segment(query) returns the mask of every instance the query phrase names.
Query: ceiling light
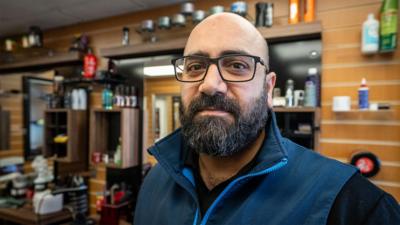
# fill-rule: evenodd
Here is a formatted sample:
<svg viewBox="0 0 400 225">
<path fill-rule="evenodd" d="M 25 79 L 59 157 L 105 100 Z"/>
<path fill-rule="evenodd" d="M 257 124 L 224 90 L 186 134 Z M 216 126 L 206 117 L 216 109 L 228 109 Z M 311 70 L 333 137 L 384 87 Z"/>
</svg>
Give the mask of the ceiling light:
<svg viewBox="0 0 400 225">
<path fill-rule="evenodd" d="M 173 76 L 174 74 L 174 69 L 173 65 L 165 65 L 161 66 L 148 66 L 143 68 L 143 71 L 144 75 L 149 76 Z"/>
</svg>

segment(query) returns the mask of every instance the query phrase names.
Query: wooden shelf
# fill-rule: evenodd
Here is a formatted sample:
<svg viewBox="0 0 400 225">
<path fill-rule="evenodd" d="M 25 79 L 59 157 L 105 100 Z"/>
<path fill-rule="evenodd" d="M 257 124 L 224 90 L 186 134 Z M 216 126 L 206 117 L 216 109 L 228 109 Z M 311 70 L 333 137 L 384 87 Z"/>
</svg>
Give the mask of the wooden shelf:
<svg viewBox="0 0 400 225">
<path fill-rule="evenodd" d="M 16 71 L 33 69 L 38 68 L 43 69 L 41 68 L 57 65 L 61 65 L 71 63 L 77 63 L 81 62 L 82 58 L 82 54 L 78 52 L 66 52 L 64 53 L 54 53 L 54 55 L 37 56 L 26 59 L 22 61 L 17 61 L 9 63 L 0 63 L 0 73 Z"/>
<path fill-rule="evenodd" d="M 152 43 L 145 43 L 134 45 L 113 47 L 109 48 L 104 48 L 100 50 L 100 54 L 102 57 L 109 58 L 118 59 L 140 57 L 144 56 L 166 54 L 181 53 L 185 46 L 188 37 L 182 37 L 176 39 L 163 41 Z M 320 35 L 322 32 L 322 27 L 321 22 L 317 21 L 315 22 L 307 23 L 303 23 L 288 25 L 274 26 L 270 28 L 258 28 L 263 37 L 269 41 L 282 40 L 288 39 L 296 37 L 305 37 L 315 35 Z"/>
<path fill-rule="evenodd" d="M 353 110 L 345 111 L 332 111 L 335 113 L 340 113 L 338 114 L 345 113 L 343 114 L 350 113 L 391 113 L 395 110 L 389 109 L 373 110 L 365 110 L 355 109 L 351 109 Z"/>
<path fill-rule="evenodd" d="M 263 27 L 258 29 L 264 38 L 268 41 L 271 41 L 290 39 L 294 37 L 304 37 L 316 35 L 320 35 L 322 32 L 322 25 L 320 21 L 314 21 L 316 22 L 306 23 L 302 22 L 302 23 L 277 26 L 272 26 L 271 28 L 267 28 Z"/>
<path fill-rule="evenodd" d="M 153 55 L 168 54 L 177 53 L 182 52 L 188 38 L 186 37 L 176 39 L 163 41 L 152 43 L 145 43 L 136 45 L 122 46 L 110 48 L 105 48 L 100 50 L 100 55 L 103 57 L 117 59 L 130 58 Z"/>
<path fill-rule="evenodd" d="M 44 120 L 46 125 L 44 131 L 44 154 L 46 157 L 57 156 L 56 159 L 65 162 L 85 162 L 87 159 L 87 147 L 88 137 L 87 120 L 88 115 L 86 110 L 57 109 L 45 110 Z M 62 133 L 68 136 L 68 141 L 64 143 L 55 143 L 53 138 Z"/>
<path fill-rule="evenodd" d="M 274 106 L 273 111 L 276 112 L 315 112 L 320 108 L 312 107 L 277 107 L 275 108 Z"/>
<path fill-rule="evenodd" d="M 95 152 L 99 152 L 103 154 L 114 154 L 116 148 L 120 143 L 121 153 L 121 159 L 122 163 L 121 166 L 114 166 L 120 168 L 126 168 L 139 165 L 140 160 L 139 159 L 140 154 L 139 151 L 139 123 L 140 125 L 139 116 L 139 109 L 135 108 L 120 108 L 109 110 L 101 109 L 93 109 L 91 112 L 90 121 L 90 156 Z M 109 163 L 106 167 L 112 167 Z"/>
</svg>

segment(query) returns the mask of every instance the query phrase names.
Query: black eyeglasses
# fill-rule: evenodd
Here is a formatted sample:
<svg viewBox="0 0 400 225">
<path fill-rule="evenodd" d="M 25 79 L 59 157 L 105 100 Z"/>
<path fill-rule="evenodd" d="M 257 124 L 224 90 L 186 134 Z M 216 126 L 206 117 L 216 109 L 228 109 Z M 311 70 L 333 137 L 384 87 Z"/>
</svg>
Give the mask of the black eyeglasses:
<svg viewBox="0 0 400 225">
<path fill-rule="evenodd" d="M 175 76 L 178 81 L 185 82 L 198 82 L 204 80 L 207 73 L 208 69 L 211 64 L 216 64 L 220 75 L 223 80 L 229 82 L 244 82 L 249 81 L 253 79 L 255 75 L 257 62 L 266 67 L 266 71 L 268 74 L 268 68 L 260 57 L 256 56 L 249 55 L 243 54 L 232 54 L 230 55 L 226 55 L 216 58 L 210 58 L 203 56 L 196 56 L 196 55 L 180 57 L 171 61 L 174 66 Z"/>
</svg>

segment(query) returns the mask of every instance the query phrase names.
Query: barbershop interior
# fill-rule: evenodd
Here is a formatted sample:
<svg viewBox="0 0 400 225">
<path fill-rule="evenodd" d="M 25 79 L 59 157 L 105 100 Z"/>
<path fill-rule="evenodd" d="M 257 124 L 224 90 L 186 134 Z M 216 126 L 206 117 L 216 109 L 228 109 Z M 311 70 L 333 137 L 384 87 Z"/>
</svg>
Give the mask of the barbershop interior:
<svg viewBox="0 0 400 225">
<path fill-rule="evenodd" d="M 269 71 L 276 72 L 276 82 L 272 94 L 272 109 L 281 135 L 297 144 L 326 157 L 357 167 L 362 175 L 400 202 L 400 64 L 398 0 L 249 0 L 245 1 L 223 0 L 142 0 L 58 0 L 16 1 L 0 1 L 0 224 L 134 224 L 136 203 L 143 179 L 159 161 L 146 150 L 181 127 L 181 82 L 177 81 L 180 67 L 175 59 L 183 57 L 185 46 L 191 31 L 207 17 L 226 12 L 234 13 L 249 21 L 268 43 Z"/>
</svg>

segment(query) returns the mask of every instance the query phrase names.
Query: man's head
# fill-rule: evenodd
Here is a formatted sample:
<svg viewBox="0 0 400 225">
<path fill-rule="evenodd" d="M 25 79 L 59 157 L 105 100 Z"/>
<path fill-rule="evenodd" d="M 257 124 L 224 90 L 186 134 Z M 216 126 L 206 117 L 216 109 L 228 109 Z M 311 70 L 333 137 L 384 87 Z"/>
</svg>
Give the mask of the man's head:
<svg viewBox="0 0 400 225">
<path fill-rule="evenodd" d="M 234 82 L 226 81 L 228 72 L 223 77 L 220 73 L 222 66 L 237 69 L 244 65 L 242 62 L 231 62 L 219 64 L 219 71 L 216 64 L 209 64 L 206 75 L 202 81 L 194 82 L 182 82 L 181 89 L 182 104 L 181 113 L 182 134 L 190 147 L 201 153 L 205 153 L 216 156 L 229 156 L 239 152 L 256 139 L 264 127 L 268 117 L 268 105 L 272 105 L 272 90 L 275 83 L 275 73 L 267 73 L 268 63 L 268 48 L 265 40 L 254 26 L 245 19 L 237 15 L 229 13 L 221 13 L 209 17 L 194 28 L 189 37 L 184 52 L 184 56 L 203 56 L 211 58 L 216 58 L 227 55 L 237 54 L 244 54 L 259 57 L 261 61 L 256 61 L 249 67 L 254 73 L 254 78 L 244 82 Z"/>
</svg>

